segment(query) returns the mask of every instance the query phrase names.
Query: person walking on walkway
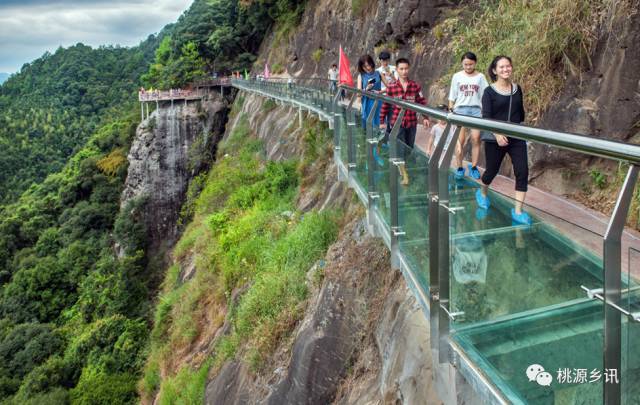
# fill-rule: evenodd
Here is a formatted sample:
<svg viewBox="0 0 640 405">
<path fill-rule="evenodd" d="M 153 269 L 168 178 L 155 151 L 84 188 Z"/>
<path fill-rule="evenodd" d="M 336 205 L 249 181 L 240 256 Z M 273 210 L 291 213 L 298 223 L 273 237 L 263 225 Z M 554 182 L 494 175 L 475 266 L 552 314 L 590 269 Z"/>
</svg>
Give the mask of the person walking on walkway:
<svg viewBox="0 0 640 405">
<path fill-rule="evenodd" d="M 382 80 L 381 93 L 386 94 L 386 87 L 396 82 L 398 78 L 395 66 L 389 64 L 391 56 L 388 51 L 381 51 L 378 57 L 381 64 L 376 70 L 380 73 Z M 387 124 L 387 130 L 385 133 L 384 139 L 379 143 L 374 150 L 374 158 L 379 166 L 384 166 L 384 162 L 380 156 L 381 154 L 381 144 L 386 147 L 388 142 L 389 128 L 390 110 L 389 113 L 385 116 L 383 121 Z"/>
<path fill-rule="evenodd" d="M 528 186 L 528 162 L 526 141 L 499 134 L 483 134 L 486 162 L 486 169 L 481 178 L 482 186 L 476 193 L 476 200 L 479 207 L 484 210 L 489 209 L 490 203 L 487 193 L 489 186 L 497 174 L 505 155 L 509 154 L 512 161 L 513 169 L 516 180 L 515 187 L 515 206 L 511 211 L 513 221 L 522 224 L 531 225 L 531 220 L 528 214 L 522 210 Z M 494 58 L 489 67 L 488 72 L 493 84 L 486 89 L 482 98 L 482 117 L 519 124 L 525 121 L 525 114 L 523 102 L 523 92 L 520 86 L 512 82 L 512 73 L 513 67 L 511 57 L 501 55 Z"/>
<path fill-rule="evenodd" d="M 449 107 L 454 113 L 462 115 L 477 117 L 482 117 L 481 109 L 482 105 L 482 96 L 488 85 L 487 81 L 484 75 L 476 70 L 477 58 L 473 52 L 468 52 L 463 55 L 461 59 L 463 70 L 454 74 L 452 80 L 449 95 Z M 480 131 L 476 129 L 471 129 L 472 155 L 472 162 L 469 166 L 469 176 L 475 179 L 480 179 L 480 173 L 477 167 L 481 147 Z M 459 139 L 455 152 L 457 167 L 455 175 L 457 179 L 463 178 L 465 174 L 465 170 L 463 167 L 463 151 L 468 139 L 467 134 L 469 131 L 465 128 L 461 128 Z"/>
<path fill-rule="evenodd" d="M 394 83 L 398 78 L 396 68 L 394 65 L 390 65 L 389 62 L 391 57 L 390 53 L 386 51 L 382 51 L 379 55 L 379 59 L 381 64 L 376 70 L 381 74 L 382 80 L 382 88 L 381 90 L 384 94 L 386 91 L 386 87 Z"/>
<path fill-rule="evenodd" d="M 387 87 L 387 96 L 418 104 L 426 105 L 426 100 L 422 93 L 421 86 L 409 78 L 410 64 L 406 58 L 399 58 L 396 62 L 396 67 L 399 78 L 395 83 L 391 84 Z M 410 110 L 406 110 L 398 135 L 398 139 L 402 141 L 408 148 L 404 148 L 404 160 L 406 162 L 414 146 L 417 129 L 417 117 L 415 112 Z M 384 117 L 391 111 L 391 117 L 389 121 L 389 126 L 393 127 L 399 115 L 401 108 L 386 102 L 383 104 L 380 112 L 381 128 L 385 130 L 387 126 L 384 122 Z M 410 181 L 405 166 L 400 164 L 399 169 L 402 176 L 402 185 L 408 185 Z M 429 120 L 426 116 L 422 119 L 425 127 L 429 128 Z"/>
<path fill-rule="evenodd" d="M 330 82 L 330 91 L 333 95 L 337 90 L 337 86 L 339 75 L 338 67 L 337 64 L 333 64 L 329 70 L 328 73 L 328 78 Z"/>
<path fill-rule="evenodd" d="M 375 66 L 372 57 L 369 55 L 360 56 L 358 63 L 358 69 L 359 75 L 357 81 L 357 88 L 369 91 L 380 92 L 382 83 L 382 79 L 380 73 L 374 70 Z M 361 101 L 362 123 L 362 127 L 366 129 L 366 121 L 375 103 L 374 99 L 362 95 Z M 379 127 L 379 119 L 380 103 L 378 103 L 377 109 L 373 117 L 373 127 Z"/>
</svg>

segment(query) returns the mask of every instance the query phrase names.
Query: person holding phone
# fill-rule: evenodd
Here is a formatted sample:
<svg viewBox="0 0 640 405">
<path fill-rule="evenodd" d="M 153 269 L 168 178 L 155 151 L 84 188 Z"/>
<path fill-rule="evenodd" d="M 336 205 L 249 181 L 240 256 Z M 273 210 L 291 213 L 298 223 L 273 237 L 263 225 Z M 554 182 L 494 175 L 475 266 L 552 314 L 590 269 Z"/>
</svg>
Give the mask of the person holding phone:
<svg viewBox="0 0 640 405">
<path fill-rule="evenodd" d="M 483 134 L 481 138 L 484 142 L 486 162 L 486 169 L 481 178 L 482 186 L 476 193 L 476 200 L 479 208 L 485 210 L 489 208 L 490 202 L 487 194 L 489 186 L 498 173 L 502 162 L 506 154 L 510 156 L 516 181 L 515 186 L 515 206 L 511 211 L 511 215 L 514 222 L 527 225 L 531 224 L 531 220 L 528 214 L 523 210 L 528 184 L 528 166 L 527 145 L 526 141 L 499 134 Z M 511 57 L 501 55 L 494 58 L 489 67 L 488 73 L 492 83 L 485 91 L 482 97 L 482 117 L 519 124 L 525 121 L 525 114 L 523 102 L 523 92 L 520 86 L 512 82 L 512 73 L 513 67 Z"/>
<path fill-rule="evenodd" d="M 359 75 L 357 79 L 357 85 L 359 89 L 369 91 L 380 92 L 382 87 L 383 80 L 379 72 L 375 70 L 375 65 L 373 59 L 370 55 L 362 55 L 358 61 L 358 69 Z M 366 121 L 375 103 L 374 99 L 362 95 L 361 101 L 362 123 L 362 127 L 366 129 Z M 379 126 L 379 113 L 381 106 L 379 102 L 373 118 L 373 125 L 375 129 Z"/>
</svg>

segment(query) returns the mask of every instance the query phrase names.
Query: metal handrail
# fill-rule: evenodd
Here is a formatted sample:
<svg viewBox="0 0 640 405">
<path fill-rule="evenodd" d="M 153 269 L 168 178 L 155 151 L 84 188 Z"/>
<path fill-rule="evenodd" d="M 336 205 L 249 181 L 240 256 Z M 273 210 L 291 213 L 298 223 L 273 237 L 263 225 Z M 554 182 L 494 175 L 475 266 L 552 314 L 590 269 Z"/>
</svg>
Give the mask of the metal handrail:
<svg viewBox="0 0 640 405">
<path fill-rule="evenodd" d="M 640 145 L 636 145 L 612 140 L 603 139 L 585 135 L 561 132 L 516 124 L 484 118 L 479 118 L 449 113 L 406 101 L 393 98 L 380 94 L 366 91 L 348 86 L 341 85 L 340 88 L 374 99 L 381 100 L 390 104 L 451 123 L 451 124 L 504 134 L 523 140 L 547 144 L 568 150 L 626 162 L 636 165 L 640 165 Z"/>
<path fill-rule="evenodd" d="M 640 145 L 631 144 L 618 141 L 603 139 L 591 136 L 557 131 L 516 124 L 484 118 L 465 116 L 432 108 L 380 94 L 340 84 L 340 89 L 376 100 L 380 100 L 387 103 L 456 125 L 498 133 L 529 141 L 546 144 L 571 151 L 584 153 L 590 155 L 626 162 L 636 165 L 640 165 Z M 278 78 L 263 80 L 265 82 L 279 83 L 288 79 Z M 321 78 L 304 78 L 301 80 L 325 80 Z"/>
<path fill-rule="evenodd" d="M 443 112 L 443 111 L 406 101 L 340 84 L 341 89 L 387 103 L 456 125 L 494 132 L 510 136 L 527 141 L 541 143 L 572 151 L 584 153 L 590 155 L 622 161 L 636 165 L 640 165 L 640 145 L 636 145 L 617 141 L 598 138 L 591 136 L 556 131 L 516 124 L 484 118 L 479 118 Z M 265 82 L 279 83 L 286 78 L 266 79 Z M 313 80 L 325 80 L 319 78 Z M 313 78 L 303 78 L 308 80 Z"/>
</svg>

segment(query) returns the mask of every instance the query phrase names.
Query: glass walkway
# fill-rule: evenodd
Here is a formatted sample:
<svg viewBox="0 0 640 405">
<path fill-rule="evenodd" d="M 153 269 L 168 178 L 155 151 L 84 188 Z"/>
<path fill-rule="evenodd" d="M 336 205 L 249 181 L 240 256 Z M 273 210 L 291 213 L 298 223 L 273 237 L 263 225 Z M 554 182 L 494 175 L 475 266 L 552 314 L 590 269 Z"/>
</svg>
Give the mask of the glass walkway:
<svg viewBox="0 0 640 405">
<path fill-rule="evenodd" d="M 380 102 L 386 101 L 449 123 L 445 134 L 431 156 L 403 144 L 396 136 L 399 128 L 394 128 L 387 143 L 378 129 L 371 126 L 371 117 L 364 128 L 357 104 L 363 92 L 345 87 L 346 99 L 330 93 L 328 83 L 315 79 L 297 79 L 296 83 L 234 80 L 233 86 L 313 113 L 327 121 L 334 132 L 335 159 L 341 179 L 349 182 L 367 208 L 368 223 L 372 231 L 381 236 L 392 252 L 392 264 L 402 270 L 408 283 L 429 318 L 434 359 L 440 365 L 448 365 L 463 375 L 480 403 L 583 404 L 640 404 L 640 341 L 640 289 L 636 280 L 640 275 L 640 251 L 620 243 L 640 164 L 640 146 L 456 115 L 376 95 L 368 95 Z M 575 223 L 570 216 L 528 206 L 533 222 L 529 227 L 512 222 L 510 211 L 515 201 L 491 188 L 489 210 L 478 209 L 475 201 L 476 181 L 455 179 L 450 166 L 453 149 L 444 147 L 457 141 L 459 125 L 507 134 L 522 139 L 620 161 L 629 169 L 607 229 L 593 230 Z M 401 169 L 408 173 L 409 185 L 402 185 Z"/>
</svg>

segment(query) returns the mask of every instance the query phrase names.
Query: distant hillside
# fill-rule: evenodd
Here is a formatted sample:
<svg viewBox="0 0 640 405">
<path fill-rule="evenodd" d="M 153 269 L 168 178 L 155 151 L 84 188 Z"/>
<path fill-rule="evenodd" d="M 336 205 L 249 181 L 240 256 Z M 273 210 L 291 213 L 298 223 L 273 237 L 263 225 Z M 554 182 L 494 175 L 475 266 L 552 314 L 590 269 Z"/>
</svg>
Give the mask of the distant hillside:
<svg viewBox="0 0 640 405">
<path fill-rule="evenodd" d="M 53 54 L 47 52 L 40 58 L 24 66 L 19 73 L 12 75 L 0 88 L 0 148 L 3 152 L 0 156 L 0 205 L 13 201 L 33 183 L 39 183 L 49 174 L 60 170 L 71 155 L 84 145 L 88 138 L 100 125 L 117 116 L 121 105 L 134 101 L 141 74 L 147 71 L 159 41 L 156 36 L 152 36 L 134 48 L 102 47 L 96 49 L 80 44 L 67 48 L 60 48 Z"/>
</svg>

